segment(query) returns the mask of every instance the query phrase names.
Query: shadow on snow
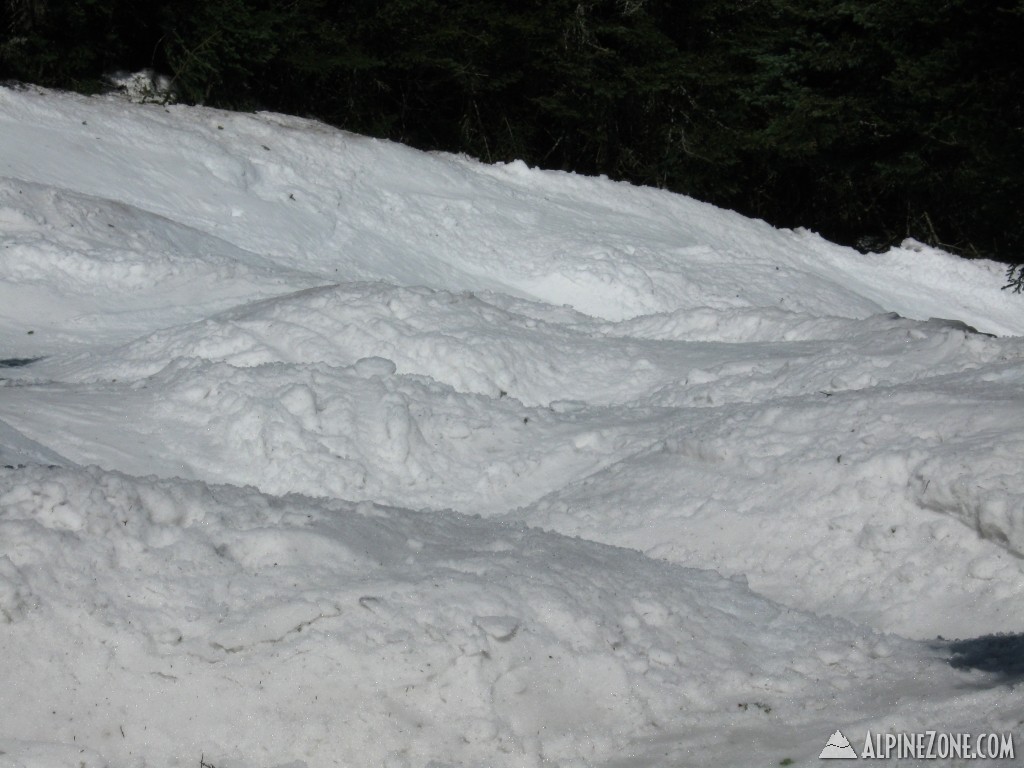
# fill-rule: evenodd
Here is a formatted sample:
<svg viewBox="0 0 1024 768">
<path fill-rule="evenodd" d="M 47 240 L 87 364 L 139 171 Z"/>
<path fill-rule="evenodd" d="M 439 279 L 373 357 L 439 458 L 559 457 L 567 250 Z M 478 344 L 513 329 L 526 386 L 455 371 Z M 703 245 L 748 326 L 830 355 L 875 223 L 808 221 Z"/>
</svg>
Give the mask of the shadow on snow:
<svg viewBox="0 0 1024 768">
<path fill-rule="evenodd" d="M 940 637 L 938 641 L 933 647 L 950 652 L 949 663 L 953 668 L 964 670 L 976 670 L 993 675 L 1002 683 L 1011 685 L 1024 680 L 1024 633 L 987 635 L 968 639 L 946 640 Z"/>
</svg>

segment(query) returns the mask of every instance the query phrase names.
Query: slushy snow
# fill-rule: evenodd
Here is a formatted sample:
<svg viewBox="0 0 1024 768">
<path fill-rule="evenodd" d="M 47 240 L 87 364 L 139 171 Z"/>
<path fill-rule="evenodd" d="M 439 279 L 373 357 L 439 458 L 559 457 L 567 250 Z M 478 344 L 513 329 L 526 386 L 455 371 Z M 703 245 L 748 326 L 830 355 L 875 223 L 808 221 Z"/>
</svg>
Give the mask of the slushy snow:
<svg viewBox="0 0 1024 768">
<path fill-rule="evenodd" d="M 1001 265 L 965 261 L 911 241 L 885 254 L 864 256 L 803 231 L 780 230 L 678 195 L 604 180 L 415 151 L 293 118 L 0 87 L 0 713 L 0 768 L 195 766 L 266 768 L 491 766 L 525 768 L 812 765 L 838 730 L 857 746 L 869 731 L 1021 732 L 1020 634 L 1024 629 L 1024 300 L 1004 291 Z"/>
</svg>

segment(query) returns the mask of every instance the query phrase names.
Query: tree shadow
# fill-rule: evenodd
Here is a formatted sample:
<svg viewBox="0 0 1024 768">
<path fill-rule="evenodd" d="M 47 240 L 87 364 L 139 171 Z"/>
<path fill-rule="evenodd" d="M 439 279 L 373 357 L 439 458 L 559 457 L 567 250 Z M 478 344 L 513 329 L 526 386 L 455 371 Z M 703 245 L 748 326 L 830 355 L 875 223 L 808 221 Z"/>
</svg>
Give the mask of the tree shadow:
<svg viewBox="0 0 1024 768">
<path fill-rule="evenodd" d="M 946 640 L 940 638 L 935 647 L 950 652 L 948 663 L 954 668 L 962 670 L 978 670 L 995 676 L 1000 683 L 1012 685 L 1024 680 L 1024 633 L 1012 633 L 987 635 L 968 639 Z"/>
<path fill-rule="evenodd" d="M 24 367 L 43 358 L 38 357 L 33 358 L 10 358 L 0 359 L 0 368 L 5 368 Z"/>
</svg>

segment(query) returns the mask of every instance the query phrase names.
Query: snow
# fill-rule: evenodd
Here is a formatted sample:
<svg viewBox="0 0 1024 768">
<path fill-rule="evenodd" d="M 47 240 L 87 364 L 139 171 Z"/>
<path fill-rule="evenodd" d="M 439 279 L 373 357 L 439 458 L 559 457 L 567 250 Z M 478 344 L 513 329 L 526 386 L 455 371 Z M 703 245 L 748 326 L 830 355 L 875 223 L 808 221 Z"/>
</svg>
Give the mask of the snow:
<svg viewBox="0 0 1024 768">
<path fill-rule="evenodd" d="M 0 88 L 0 712 L 0 768 L 196 766 L 259 768 L 502 766 L 551 768 L 813 764 L 837 731 L 859 745 L 868 731 L 1018 732 L 1021 724 L 1017 633 L 1024 632 L 1024 303 L 1004 290 L 1001 265 L 963 261 L 915 242 L 872 257 L 665 192 L 567 174 L 419 152 L 296 118 Z"/>
</svg>

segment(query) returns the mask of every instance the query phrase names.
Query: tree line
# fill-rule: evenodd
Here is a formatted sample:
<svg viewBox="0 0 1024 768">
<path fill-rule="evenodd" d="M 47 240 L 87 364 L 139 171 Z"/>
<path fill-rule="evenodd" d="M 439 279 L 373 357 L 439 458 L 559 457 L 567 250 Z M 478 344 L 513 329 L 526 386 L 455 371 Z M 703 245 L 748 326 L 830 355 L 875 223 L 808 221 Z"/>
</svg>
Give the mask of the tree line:
<svg viewBox="0 0 1024 768">
<path fill-rule="evenodd" d="M 1 0 L 5 15 L 0 50 L 0 77 L 87 92 L 101 89 L 105 72 L 151 68 L 169 75 L 183 101 L 236 109 L 266 109 L 316 117 L 339 127 L 428 149 L 464 152 L 487 161 L 522 159 L 533 165 L 608 176 L 681 192 L 786 227 L 803 226 L 860 249 L 882 249 L 909 236 L 966 255 L 1020 262 L 1024 235 L 1024 59 L 1017 50 L 1024 35 L 1024 0 L 171 0 Z"/>
</svg>

